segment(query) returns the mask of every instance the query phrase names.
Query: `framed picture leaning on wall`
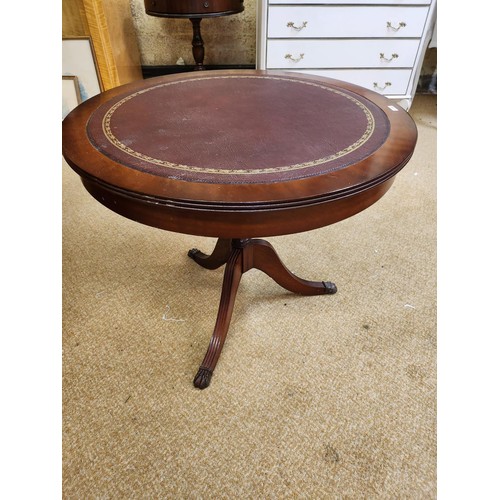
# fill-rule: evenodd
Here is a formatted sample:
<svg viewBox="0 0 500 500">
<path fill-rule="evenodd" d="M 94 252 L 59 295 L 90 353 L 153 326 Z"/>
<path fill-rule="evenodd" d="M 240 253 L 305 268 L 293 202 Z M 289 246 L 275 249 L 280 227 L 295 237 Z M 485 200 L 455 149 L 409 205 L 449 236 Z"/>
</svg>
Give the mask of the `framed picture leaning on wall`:
<svg viewBox="0 0 500 500">
<path fill-rule="evenodd" d="M 93 96 L 101 92 L 103 89 L 96 62 L 95 54 L 91 38 L 89 37 L 73 37 L 69 38 L 63 38 L 62 43 L 62 72 L 63 76 L 76 76 L 79 85 L 81 100 L 84 101 Z"/>
<path fill-rule="evenodd" d="M 66 76 L 62 75 L 62 119 L 64 119 L 70 111 L 71 111 L 82 102 L 79 84 L 77 76 Z"/>
</svg>

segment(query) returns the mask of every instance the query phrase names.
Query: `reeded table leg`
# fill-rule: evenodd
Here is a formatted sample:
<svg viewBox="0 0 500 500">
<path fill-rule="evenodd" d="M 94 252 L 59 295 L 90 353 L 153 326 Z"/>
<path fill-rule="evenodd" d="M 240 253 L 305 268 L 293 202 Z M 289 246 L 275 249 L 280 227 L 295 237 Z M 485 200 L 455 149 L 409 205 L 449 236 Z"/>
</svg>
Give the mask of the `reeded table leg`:
<svg viewBox="0 0 500 500">
<path fill-rule="evenodd" d="M 271 244 L 264 240 L 258 239 L 239 239 L 227 240 L 219 239 L 213 253 L 209 256 L 195 249 L 190 250 L 188 255 L 204 268 L 215 269 L 227 261 L 225 270 L 221 296 L 215 328 L 205 357 L 194 380 L 195 387 L 202 389 L 207 388 L 220 355 L 228 330 L 238 287 L 243 273 L 253 268 L 263 271 L 282 287 L 294 293 L 308 295 L 334 294 L 337 290 L 335 283 L 320 281 L 309 281 L 299 278 L 289 271 L 281 261 Z"/>
<path fill-rule="evenodd" d="M 240 248 L 234 248 L 231 253 L 225 269 L 220 302 L 215 328 L 205 357 L 194 380 L 195 387 L 202 389 L 206 388 L 210 383 L 211 378 L 221 352 L 227 333 L 234 305 L 236 294 L 241 277 L 243 273 L 243 250 Z"/>
</svg>

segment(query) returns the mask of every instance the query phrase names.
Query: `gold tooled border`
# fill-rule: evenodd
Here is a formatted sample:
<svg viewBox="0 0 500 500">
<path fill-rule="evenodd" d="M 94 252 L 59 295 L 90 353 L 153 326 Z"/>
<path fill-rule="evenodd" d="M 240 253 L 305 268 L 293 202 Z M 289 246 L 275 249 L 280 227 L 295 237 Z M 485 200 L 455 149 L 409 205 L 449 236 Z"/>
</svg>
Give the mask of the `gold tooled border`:
<svg viewBox="0 0 500 500">
<path fill-rule="evenodd" d="M 244 175 L 263 174 L 285 172 L 307 168 L 323 164 L 329 162 L 346 155 L 359 148 L 369 140 L 375 128 L 375 120 L 369 109 L 362 103 L 353 97 L 337 89 L 307 81 L 273 76 L 243 75 L 229 75 L 225 76 L 210 76 L 164 83 L 144 89 L 129 95 L 114 104 L 105 114 L 102 121 L 102 130 L 109 142 L 122 151 L 134 157 L 152 164 L 183 171 L 205 173 L 231 175 Z M 245 78 L 281 80 L 288 82 L 299 83 L 316 87 L 332 92 L 347 98 L 361 108 L 367 119 L 367 128 L 360 138 L 348 147 L 334 154 L 311 161 L 284 166 L 252 169 L 221 169 L 201 167 L 173 163 L 165 160 L 156 159 L 134 150 L 119 141 L 111 131 L 111 119 L 115 111 L 125 103 L 139 95 L 146 93 L 161 87 L 210 79 L 233 79 Z"/>
</svg>

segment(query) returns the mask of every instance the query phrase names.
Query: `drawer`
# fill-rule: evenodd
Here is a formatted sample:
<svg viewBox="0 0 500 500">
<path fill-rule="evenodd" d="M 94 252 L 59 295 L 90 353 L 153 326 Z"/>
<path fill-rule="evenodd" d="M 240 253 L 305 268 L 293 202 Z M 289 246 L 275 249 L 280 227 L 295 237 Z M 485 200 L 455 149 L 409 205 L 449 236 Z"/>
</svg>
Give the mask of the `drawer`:
<svg viewBox="0 0 500 500">
<path fill-rule="evenodd" d="M 379 0 L 310 0 L 269 0 L 268 4 L 280 5 L 278 4 L 293 5 L 318 5 L 316 4 L 329 5 L 345 4 L 356 5 L 378 5 L 382 2 Z M 431 5 L 431 0 L 383 0 L 383 5 Z"/>
<path fill-rule="evenodd" d="M 412 73 L 412 69 L 393 69 L 389 70 L 379 69 L 359 69 L 309 70 L 305 69 L 303 70 L 291 70 L 294 72 L 299 72 L 319 76 L 327 77 L 349 82 L 380 93 L 384 95 L 405 95 L 408 91 L 408 87 Z"/>
<path fill-rule="evenodd" d="M 404 67 L 411 68 L 414 64 L 420 41 L 416 39 L 333 40 L 281 39 L 269 39 L 267 47 L 267 62 L 266 67 L 270 69 L 308 68 L 312 69 L 327 68 L 373 68 Z"/>
<path fill-rule="evenodd" d="M 429 9 L 425 6 L 413 7 L 385 6 L 283 6 L 275 5 L 269 7 L 268 20 L 268 38 L 327 38 L 358 37 L 366 38 L 389 37 L 421 37 Z"/>
</svg>

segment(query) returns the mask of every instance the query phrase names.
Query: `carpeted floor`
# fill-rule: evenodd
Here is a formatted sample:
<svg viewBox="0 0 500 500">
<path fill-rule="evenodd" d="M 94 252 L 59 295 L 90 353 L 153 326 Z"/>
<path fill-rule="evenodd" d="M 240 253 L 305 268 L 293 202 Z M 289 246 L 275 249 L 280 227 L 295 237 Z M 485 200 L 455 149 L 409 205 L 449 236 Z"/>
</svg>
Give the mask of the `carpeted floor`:
<svg viewBox="0 0 500 500">
<path fill-rule="evenodd" d="M 127 220 L 101 206 L 85 191 L 76 174 L 63 163 L 63 496 L 68 499 L 119 498 L 231 499 L 436 498 L 436 96 L 418 95 L 411 110 L 420 134 L 414 158 L 397 177 L 389 193 L 370 209 L 336 225 L 296 235 L 270 239 L 288 268 L 303 278 L 335 281 L 339 290 L 335 296 L 302 297 L 289 294 L 258 270 L 245 273 L 238 293 L 230 331 L 210 387 L 202 392 L 191 384 L 209 343 L 218 305 L 223 269 L 212 271 L 202 269 L 186 256 L 192 246 L 209 252 L 216 240 L 165 232 Z"/>
</svg>

